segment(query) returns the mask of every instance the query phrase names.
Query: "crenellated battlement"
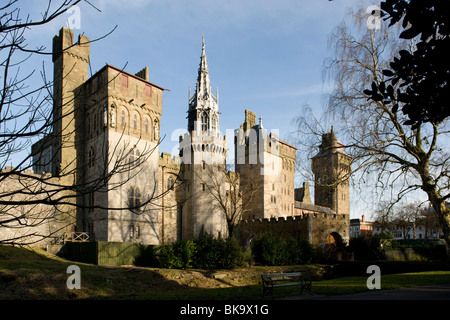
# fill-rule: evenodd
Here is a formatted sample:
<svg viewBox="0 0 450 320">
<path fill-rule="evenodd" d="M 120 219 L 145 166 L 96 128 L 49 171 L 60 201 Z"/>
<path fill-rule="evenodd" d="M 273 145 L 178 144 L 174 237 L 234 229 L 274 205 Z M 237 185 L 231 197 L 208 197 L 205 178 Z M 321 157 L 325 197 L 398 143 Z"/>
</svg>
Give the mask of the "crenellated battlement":
<svg viewBox="0 0 450 320">
<path fill-rule="evenodd" d="M 316 212 L 307 213 L 303 213 L 299 215 L 289 216 L 274 217 L 261 219 L 256 219 L 242 220 L 241 224 L 246 224 L 257 223 L 264 224 L 285 223 L 290 223 L 296 221 L 302 221 L 309 218 L 316 219 L 336 220 L 340 220 L 344 221 L 348 219 L 348 215 L 343 214 L 339 214 L 333 213 L 334 214 Z"/>
<path fill-rule="evenodd" d="M 349 216 L 344 214 L 317 212 L 303 212 L 298 215 L 246 220 L 241 221 L 240 226 L 240 237 L 242 244 L 247 243 L 252 237 L 266 233 L 271 233 L 287 239 L 305 240 L 312 244 L 314 248 L 322 248 L 329 243 L 330 234 L 333 239 L 341 243 L 348 241 L 349 235 Z"/>
</svg>

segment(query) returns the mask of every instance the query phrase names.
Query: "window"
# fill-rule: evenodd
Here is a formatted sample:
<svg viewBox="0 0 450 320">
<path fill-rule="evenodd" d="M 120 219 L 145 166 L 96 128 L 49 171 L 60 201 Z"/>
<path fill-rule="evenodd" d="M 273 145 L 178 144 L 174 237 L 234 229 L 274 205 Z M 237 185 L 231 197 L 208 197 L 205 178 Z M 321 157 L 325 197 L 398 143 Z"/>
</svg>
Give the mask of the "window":
<svg viewBox="0 0 450 320">
<path fill-rule="evenodd" d="M 145 134 L 148 134 L 149 132 L 149 122 L 148 118 L 145 118 L 144 124 L 144 128 Z"/>
<path fill-rule="evenodd" d="M 212 129 L 215 130 L 216 130 L 217 126 L 217 117 L 214 115 L 212 118 L 212 122 L 211 126 L 212 124 Z"/>
<path fill-rule="evenodd" d="M 145 87 L 145 96 L 147 97 L 151 97 L 152 95 L 152 88 L 151 86 L 147 84 Z"/>
<path fill-rule="evenodd" d="M 134 114 L 133 119 L 133 129 L 135 129 L 136 131 L 137 127 L 137 116 L 138 115 Z"/>
<path fill-rule="evenodd" d="M 135 160 L 135 164 L 137 167 L 140 163 L 140 154 L 139 150 L 135 150 L 135 158 L 134 162 Z"/>
<path fill-rule="evenodd" d="M 141 197 L 139 188 L 135 187 L 130 187 L 128 191 L 128 207 L 134 211 L 141 211 L 141 207 L 140 209 L 141 203 Z"/>
<path fill-rule="evenodd" d="M 133 239 L 134 239 L 135 231 L 135 229 L 134 224 L 131 224 L 130 227 L 130 238 Z"/>
<path fill-rule="evenodd" d="M 90 168 L 94 167 L 95 161 L 95 155 L 93 147 L 91 145 L 88 155 L 88 162 L 89 168 Z"/>
<path fill-rule="evenodd" d="M 205 191 L 206 189 L 206 184 L 204 183 L 202 183 L 202 191 Z"/>
<path fill-rule="evenodd" d="M 131 224 L 129 228 L 130 235 L 130 239 L 140 239 L 141 231 L 140 225 L 138 224 Z"/>
<path fill-rule="evenodd" d="M 201 117 L 202 131 L 207 131 L 208 129 L 208 116 L 206 112 L 203 112 Z"/>
<path fill-rule="evenodd" d="M 121 124 L 123 128 L 126 124 L 125 112 L 123 109 L 121 112 Z"/>
<path fill-rule="evenodd" d="M 121 74 L 121 83 L 122 87 L 127 88 L 128 88 L 128 76 L 123 74 Z"/>
<path fill-rule="evenodd" d="M 135 227 L 135 233 L 136 239 L 140 239 L 141 231 L 140 225 L 138 223 Z"/>
<path fill-rule="evenodd" d="M 132 166 L 139 166 L 140 154 L 139 150 L 135 150 L 131 149 L 129 152 L 129 165 Z"/>
<path fill-rule="evenodd" d="M 167 189 L 171 189 L 174 184 L 174 181 L 172 177 L 170 177 L 169 179 L 168 177 L 167 184 Z"/>
</svg>

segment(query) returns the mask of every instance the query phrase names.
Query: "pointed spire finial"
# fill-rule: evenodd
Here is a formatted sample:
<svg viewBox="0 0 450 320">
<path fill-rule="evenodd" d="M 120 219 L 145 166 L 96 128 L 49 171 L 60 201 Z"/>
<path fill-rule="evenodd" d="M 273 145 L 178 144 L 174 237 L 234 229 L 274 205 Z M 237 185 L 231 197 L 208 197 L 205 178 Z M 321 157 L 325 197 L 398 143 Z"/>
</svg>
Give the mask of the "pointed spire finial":
<svg viewBox="0 0 450 320">
<path fill-rule="evenodd" d="M 205 55 L 205 38 L 203 33 L 202 40 L 202 55 Z"/>
</svg>

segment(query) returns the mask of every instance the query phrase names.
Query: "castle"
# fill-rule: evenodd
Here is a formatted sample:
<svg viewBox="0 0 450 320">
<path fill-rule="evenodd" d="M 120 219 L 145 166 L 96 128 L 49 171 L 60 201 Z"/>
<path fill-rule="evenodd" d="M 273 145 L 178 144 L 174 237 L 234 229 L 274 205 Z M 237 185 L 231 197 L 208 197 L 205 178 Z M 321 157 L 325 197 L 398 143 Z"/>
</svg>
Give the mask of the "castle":
<svg viewBox="0 0 450 320">
<path fill-rule="evenodd" d="M 166 89 L 150 81 L 147 67 L 133 74 L 107 64 L 89 78 L 90 45 L 88 37 L 80 35 L 75 42 L 73 30 L 62 28 L 53 40 L 54 86 L 53 131 L 32 146 L 34 175 L 49 174 L 63 184 L 76 186 L 75 196 L 69 198 L 71 203 L 58 207 L 58 211 L 69 212 L 72 220 L 63 231 L 87 232 L 91 241 L 136 242 L 155 245 L 196 237 L 203 232 L 219 237 L 226 237 L 233 229 L 244 242 L 249 242 L 254 235 L 268 231 L 307 240 L 317 246 L 339 246 L 349 239 L 349 186 L 346 177 L 350 170 L 351 160 L 333 132 L 323 135 L 319 152 L 312 160 L 312 169 L 315 176 L 314 204 L 310 203 L 309 184 L 304 183 L 302 188 L 295 188 L 294 178 L 297 149 L 264 128 L 260 117 L 257 124 L 255 112 L 244 110 L 244 122 L 234 132 L 235 171 L 229 171 L 226 161 L 228 137 L 220 132 L 219 96 L 212 92 L 204 40 L 194 94 L 189 93 L 187 131 L 179 140 L 179 156 L 159 152 L 159 135 L 163 107 L 162 94 Z"/>
</svg>

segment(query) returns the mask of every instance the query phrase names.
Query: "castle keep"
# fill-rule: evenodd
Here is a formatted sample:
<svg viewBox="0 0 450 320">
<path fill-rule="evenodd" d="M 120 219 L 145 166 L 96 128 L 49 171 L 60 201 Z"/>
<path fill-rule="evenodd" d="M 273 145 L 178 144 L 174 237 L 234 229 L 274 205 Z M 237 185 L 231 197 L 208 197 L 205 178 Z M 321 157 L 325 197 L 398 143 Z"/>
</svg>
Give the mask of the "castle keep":
<svg viewBox="0 0 450 320">
<path fill-rule="evenodd" d="M 149 69 L 145 67 L 134 75 L 107 64 L 89 78 L 90 45 L 88 38 L 81 36 L 75 41 L 73 31 L 63 27 L 53 41 L 54 84 L 53 131 L 32 146 L 34 175 L 48 174 L 60 183 L 77 186 L 70 197 L 72 203 L 58 208 L 58 212 L 68 214 L 72 220 L 66 222 L 61 232 L 85 232 L 91 241 L 132 242 L 157 245 L 197 237 L 203 232 L 219 237 L 228 236 L 232 226 L 239 225 L 237 234 L 245 244 L 255 235 L 266 232 L 307 240 L 317 247 L 336 249 L 349 238 L 349 188 L 347 176 L 351 161 L 332 130 L 323 136 L 319 152 L 312 160 L 312 169 L 315 176 L 313 205 L 311 202 L 308 183 L 296 189 L 294 179 L 297 149 L 263 127 L 262 117 L 249 110 L 244 110 L 244 122 L 234 131 L 234 137 L 226 137 L 220 131 L 219 96 L 212 92 L 204 40 L 202 48 L 195 90 L 187 102 L 187 133 L 180 137 L 178 156 L 159 152 L 160 126 L 163 109 L 162 94 L 166 89 L 150 81 Z M 235 154 L 234 172 L 227 169 L 226 156 L 230 151 Z M 234 151 L 227 150 L 227 139 L 234 139 Z"/>
</svg>

